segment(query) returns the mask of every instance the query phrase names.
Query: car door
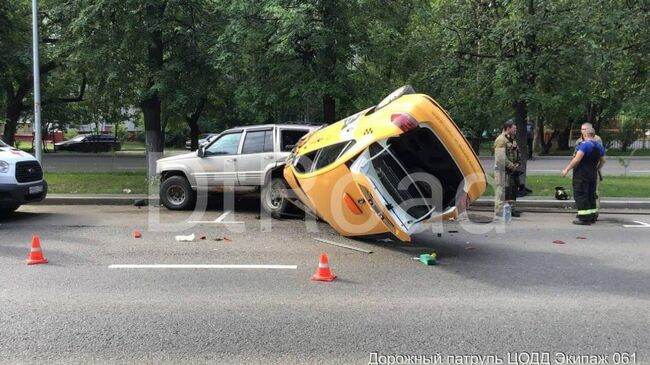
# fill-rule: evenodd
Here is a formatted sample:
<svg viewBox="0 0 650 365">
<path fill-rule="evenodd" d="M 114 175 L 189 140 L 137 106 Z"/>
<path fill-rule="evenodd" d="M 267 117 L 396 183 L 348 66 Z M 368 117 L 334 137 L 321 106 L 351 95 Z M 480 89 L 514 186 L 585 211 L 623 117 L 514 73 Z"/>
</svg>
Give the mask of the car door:
<svg viewBox="0 0 650 365">
<path fill-rule="evenodd" d="M 238 154 L 243 133 L 241 130 L 234 132 L 223 134 L 217 139 L 206 147 L 204 157 L 199 160 L 200 171 L 194 171 L 192 172 L 199 186 L 217 187 L 228 186 L 233 186 L 238 184 L 237 173 Z"/>
<path fill-rule="evenodd" d="M 270 168 L 275 166 L 273 146 L 273 138 L 274 128 L 266 128 L 264 129 L 250 129 L 246 131 L 243 142 L 241 154 L 239 155 L 237 165 L 237 172 L 240 185 L 254 186 L 258 186 L 264 183 L 265 172 Z"/>
</svg>

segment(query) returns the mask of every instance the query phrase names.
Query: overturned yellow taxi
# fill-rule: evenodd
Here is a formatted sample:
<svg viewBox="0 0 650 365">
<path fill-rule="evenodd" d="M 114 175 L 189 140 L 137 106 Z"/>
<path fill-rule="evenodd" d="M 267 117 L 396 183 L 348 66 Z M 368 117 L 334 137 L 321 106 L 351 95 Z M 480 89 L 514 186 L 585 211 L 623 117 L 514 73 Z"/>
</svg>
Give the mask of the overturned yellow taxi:
<svg viewBox="0 0 650 365">
<path fill-rule="evenodd" d="M 294 148 L 287 161 L 283 175 L 293 192 L 289 198 L 304 209 L 310 210 L 344 236 L 386 236 L 409 242 L 412 234 L 422 230 L 426 223 L 454 218 L 472 202 L 479 198 L 486 188 L 486 178 L 480 162 L 467 141 L 445 110 L 429 96 L 415 93 L 409 85 L 394 92 L 377 105 L 304 136 Z"/>
</svg>

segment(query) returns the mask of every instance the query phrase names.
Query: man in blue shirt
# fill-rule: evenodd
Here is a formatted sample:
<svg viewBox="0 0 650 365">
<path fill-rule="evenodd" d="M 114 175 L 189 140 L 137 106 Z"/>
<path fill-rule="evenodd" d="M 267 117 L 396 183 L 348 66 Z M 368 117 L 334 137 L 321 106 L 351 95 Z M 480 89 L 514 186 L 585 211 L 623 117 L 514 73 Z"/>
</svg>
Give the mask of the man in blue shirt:
<svg viewBox="0 0 650 365">
<path fill-rule="evenodd" d="M 602 144 L 597 142 L 595 139 L 596 134 L 594 128 L 589 128 L 584 135 L 584 140 L 577 148 L 577 152 L 572 160 L 562 172 L 562 176 L 566 176 L 573 168 L 573 183 L 574 197 L 578 211 L 577 218 L 573 223 L 579 225 L 589 225 L 595 222 L 598 211 L 596 203 L 596 188 L 598 177 L 598 173 L 605 162 L 605 150 Z"/>
</svg>

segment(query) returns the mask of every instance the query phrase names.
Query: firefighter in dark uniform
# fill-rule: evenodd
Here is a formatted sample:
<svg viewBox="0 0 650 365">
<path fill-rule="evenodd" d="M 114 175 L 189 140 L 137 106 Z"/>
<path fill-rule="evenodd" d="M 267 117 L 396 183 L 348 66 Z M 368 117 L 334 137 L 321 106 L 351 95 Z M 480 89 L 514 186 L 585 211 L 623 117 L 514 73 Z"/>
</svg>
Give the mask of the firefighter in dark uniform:
<svg viewBox="0 0 650 365">
<path fill-rule="evenodd" d="M 580 144 L 585 140 L 585 136 L 586 132 L 590 129 L 594 129 L 592 123 L 583 123 L 581 126 L 581 136 L 576 141 L 575 148 L 573 156 L 574 158 Z M 596 185 L 596 207 L 599 211 L 600 208 L 599 187 L 603 179 L 601 171 L 599 169 L 598 173 L 598 177 Z M 596 134 L 594 137 L 594 141 L 598 142 L 604 146 L 603 142 L 600 136 Z M 598 213 L 596 213 L 596 221 L 598 217 Z"/>
<path fill-rule="evenodd" d="M 516 125 L 513 122 L 509 121 L 504 124 L 502 133 L 496 139 L 494 143 L 495 163 L 495 204 L 494 211 L 497 218 L 502 217 L 504 201 L 509 200 L 513 202 L 516 200 L 519 183 L 519 174 L 517 170 L 521 162 L 520 151 L 515 138 L 517 131 Z M 515 211 L 513 204 L 512 211 L 512 217 L 519 217 L 520 213 Z"/>
<path fill-rule="evenodd" d="M 573 168 L 573 188 L 577 211 L 577 219 L 573 223 L 579 225 L 588 225 L 595 223 L 598 212 L 596 201 L 596 189 L 598 177 L 598 172 L 605 163 L 605 151 L 603 145 L 595 140 L 595 130 L 589 127 L 584 135 L 584 141 L 580 143 L 577 149 L 576 155 L 562 172 L 562 176 L 566 176 Z"/>
</svg>

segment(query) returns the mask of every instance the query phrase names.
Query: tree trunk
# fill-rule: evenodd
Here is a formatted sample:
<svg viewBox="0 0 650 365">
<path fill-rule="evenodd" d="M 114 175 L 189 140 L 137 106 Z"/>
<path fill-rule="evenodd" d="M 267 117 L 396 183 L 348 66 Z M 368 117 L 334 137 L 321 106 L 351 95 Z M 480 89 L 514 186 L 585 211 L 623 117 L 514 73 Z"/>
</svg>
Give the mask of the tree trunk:
<svg viewBox="0 0 650 365">
<path fill-rule="evenodd" d="M 481 139 L 480 136 L 474 136 L 470 138 L 470 143 L 472 148 L 478 157 L 479 155 L 480 157 L 480 143 Z"/>
<path fill-rule="evenodd" d="M 164 149 L 164 139 L 161 127 L 161 101 L 158 92 L 154 87 L 157 76 L 163 68 L 163 58 L 164 46 L 161 29 L 157 27 L 149 34 L 150 40 L 148 47 L 148 55 L 147 60 L 149 76 L 148 85 L 146 96 L 141 103 L 144 118 L 145 132 L 145 141 L 148 165 L 148 173 L 149 181 L 152 182 L 155 178 L 155 163 L 157 159 L 162 158 Z M 148 19 L 157 21 L 164 18 L 165 4 L 156 4 L 150 3 L 146 5 L 146 12 Z"/>
<path fill-rule="evenodd" d="M 534 151 L 537 151 L 538 154 L 541 154 L 544 149 L 544 136 L 545 130 L 544 123 L 544 119 L 543 117 L 539 117 L 536 121 L 536 131 L 534 135 L 534 139 L 533 143 L 534 147 Z"/>
<path fill-rule="evenodd" d="M 199 146 L 198 142 L 199 132 L 198 121 L 206 102 L 206 98 L 201 98 L 195 110 L 187 119 L 188 124 L 190 128 L 191 138 L 191 145 L 190 149 L 193 151 L 197 150 Z"/>
<path fill-rule="evenodd" d="M 574 119 L 570 118 L 569 119 L 566 126 L 565 127 L 560 133 L 558 137 L 558 150 L 569 150 L 570 148 L 569 143 L 569 139 L 571 128 L 573 124 L 573 120 Z"/>
<path fill-rule="evenodd" d="M 335 122 L 336 121 L 335 110 L 335 99 L 329 95 L 325 95 L 324 97 L 323 95 L 323 103 L 324 121 L 326 124 L 330 124 Z"/>
<path fill-rule="evenodd" d="M 517 127 L 517 133 L 516 140 L 520 150 L 521 162 L 519 169 L 521 173 L 520 182 L 524 186 L 526 179 L 526 174 L 528 153 L 527 138 L 527 103 L 523 100 L 519 100 L 514 103 L 514 109 L 515 123 Z"/>
<path fill-rule="evenodd" d="M 6 116 L 4 129 L 3 140 L 8 144 L 12 146 L 15 144 L 15 137 L 17 126 L 22 110 L 22 100 L 19 100 L 17 104 L 14 97 L 13 99 L 8 93 L 6 99 Z"/>
</svg>

